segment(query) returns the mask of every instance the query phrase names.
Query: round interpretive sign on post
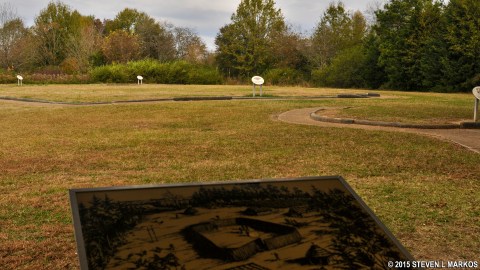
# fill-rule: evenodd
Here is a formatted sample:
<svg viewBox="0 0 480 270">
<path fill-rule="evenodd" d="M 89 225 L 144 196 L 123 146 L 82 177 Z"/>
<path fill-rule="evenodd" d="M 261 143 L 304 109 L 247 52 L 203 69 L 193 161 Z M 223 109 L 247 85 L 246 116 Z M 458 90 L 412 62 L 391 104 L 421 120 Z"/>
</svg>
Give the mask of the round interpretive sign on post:
<svg viewBox="0 0 480 270">
<path fill-rule="evenodd" d="M 253 76 L 255 77 L 251 77 L 253 78 L 251 79 L 254 84 L 256 85 L 260 85 L 264 84 L 264 79 L 262 77 L 258 76 Z"/>
<path fill-rule="evenodd" d="M 138 79 L 137 83 L 139 84 L 143 84 L 143 77 L 139 75 L 138 77 L 137 75 L 137 81 Z"/>
<path fill-rule="evenodd" d="M 17 75 L 17 83 L 18 85 L 22 85 L 23 83 L 23 77 L 21 75 Z"/>
<path fill-rule="evenodd" d="M 473 95 L 478 99 L 480 99 L 480 86 L 478 87 L 473 88 L 472 93 L 473 91 Z"/>
<path fill-rule="evenodd" d="M 478 110 L 480 98 L 480 86 L 478 87 L 473 88 L 472 92 L 475 97 L 474 118 L 474 122 L 477 122 L 478 120 Z"/>
<path fill-rule="evenodd" d="M 254 76 L 254 78 L 253 76 L 251 80 L 253 83 L 253 97 L 255 97 L 255 91 L 256 85 L 259 85 L 260 87 L 260 96 L 262 96 L 263 95 L 262 90 L 262 86 L 264 83 L 264 79 L 262 77 L 258 76 Z"/>
</svg>

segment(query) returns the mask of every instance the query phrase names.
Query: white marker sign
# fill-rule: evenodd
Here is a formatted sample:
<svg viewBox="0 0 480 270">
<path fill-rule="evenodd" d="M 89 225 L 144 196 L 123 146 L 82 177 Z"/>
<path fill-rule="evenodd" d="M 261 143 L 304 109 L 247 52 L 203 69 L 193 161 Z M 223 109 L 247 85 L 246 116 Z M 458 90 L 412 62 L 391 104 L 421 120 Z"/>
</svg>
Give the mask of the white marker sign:
<svg viewBox="0 0 480 270">
<path fill-rule="evenodd" d="M 139 75 L 137 77 L 138 82 L 137 80 L 138 85 L 139 84 L 143 84 L 143 77 Z"/>
<path fill-rule="evenodd" d="M 480 99 L 480 86 L 478 87 L 473 88 L 472 93 L 473 91 L 473 95 L 478 99 Z"/>
<path fill-rule="evenodd" d="M 262 77 L 258 76 L 253 76 L 255 77 L 251 77 L 253 78 L 251 79 L 254 84 L 256 85 L 260 85 L 264 84 L 264 79 Z"/>
<path fill-rule="evenodd" d="M 18 85 L 22 85 L 23 83 L 23 77 L 21 75 L 17 75 L 17 79 L 18 79 L 17 83 Z"/>
<path fill-rule="evenodd" d="M 260 87 L 260 96 L 264 95 L 263 94 L 262 90 L 262 86 L 264 82 L 264 79 L 262 77 L 258 76 L 254 76 L 254 78 L 253 76 L 251 80 L 253 83 L 253 97 L 255 97 L 255 89 L 258 84 Z"/>
</svg>

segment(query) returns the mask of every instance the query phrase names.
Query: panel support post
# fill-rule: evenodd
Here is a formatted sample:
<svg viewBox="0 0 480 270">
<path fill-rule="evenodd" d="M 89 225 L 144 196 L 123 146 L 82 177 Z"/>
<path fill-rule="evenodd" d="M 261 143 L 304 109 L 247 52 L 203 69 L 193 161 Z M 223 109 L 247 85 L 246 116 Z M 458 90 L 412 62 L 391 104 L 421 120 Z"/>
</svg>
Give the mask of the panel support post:
<svg viewBox="0 0 480 270">
<path fill-rule="evenodd" d="M 478 120 L 478 115 L 479 99 L 477 98 L 475 98 L 474 116 L 474 122 L 477 122 Z"/>
</svg>

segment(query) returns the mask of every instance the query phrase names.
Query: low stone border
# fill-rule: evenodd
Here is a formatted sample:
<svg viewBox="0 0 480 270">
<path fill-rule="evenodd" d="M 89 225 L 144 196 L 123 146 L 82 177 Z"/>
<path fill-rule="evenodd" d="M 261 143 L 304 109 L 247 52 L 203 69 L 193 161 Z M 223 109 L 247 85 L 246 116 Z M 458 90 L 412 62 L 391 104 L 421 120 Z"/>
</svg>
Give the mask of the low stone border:
<svg viewBox="0 0 480 270">
<path fill-rule="evenodd" d="M 305 97 L 301 96 L 297 97 L 246 97 L 224 96 L 197 96 L 175 97 L 171 98 L 149 99 L 129 100 L 111 101 L 89 102 L 76 102 L 54 101 L 48 100 L 27 98 L 23 98 L 4 96 L 0 96 L 0 100 L 17 101 L 21 102 L 40 103 L 46 104 L 67 105 L 103 105 L 123 103 L 137 103 L 150 102 L 173 101 L 202 101 L 225 100 L 293 100 L 300 100 L 328 98 L 361 98 L 378 97 L 381 95 L 374 93 L 368 93 L 366 94 L 342 94 L 334 96 L 321 96 Z"/>
<path fill-rule="evenodd" d="M 165 101 L 174 100 L 172 99 L 152 99 L 136 100 L 114 101 L 92 102 L 74 102 L 56 101 L 39 99 L 23 98 L 12 97 L 4 96 L 5 97 L 0 97 L 0 100 L 17 101 L 22 102 L 39 103 L 46 104 L 67 105 L 105 105 L 119 103 L 133 103 L 146 102 Z"/>
<path fill-rule="evenodd" d="M 390 122 L 380 121 L 360 120 L 348 118 L 337 118 L 318 115 L 317 112 L 322 111 L 322 109 L 310 114 L 310 118 L 317 121 L 326 122 L 346 124 L 354 124 L 376 126 L 404 128 L 430 129 L 457 129 L 461 128 L 465 129 L 470 128 L 480 128 L 480 122 L 462 122 L 458 124 L 414 124 L 410 123 Z"/>
<path fill-rule="evenodd" d="M 214 96 L 210 97 L 204 96 L 206 97 L 175 97 L 174 96 L 173 101 L 194 101 L 211 100 L 232 100 L 232 97 L 230 96 Z"/>
</svg>

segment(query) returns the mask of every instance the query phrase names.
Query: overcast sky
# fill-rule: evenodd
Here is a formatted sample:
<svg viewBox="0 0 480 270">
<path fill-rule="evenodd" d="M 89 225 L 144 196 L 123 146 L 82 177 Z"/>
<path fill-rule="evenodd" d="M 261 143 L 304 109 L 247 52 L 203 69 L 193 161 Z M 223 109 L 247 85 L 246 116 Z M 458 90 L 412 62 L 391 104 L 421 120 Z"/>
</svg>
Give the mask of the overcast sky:
<svg viewBox="0 0 480 270">
<path fill-rule="evenodd" d="M 235 11 L 241 0 L 125 0 L 63 0 L 62 2 L 74 9 L 78 10 L 82 15 L 93 15 L 97 18 L 102 19 L 113 19 L 117 13 L 126 8 L 133 8 L 146 13 L 159 21 L 167 21 L 172 23 L 176 26 L 188 27 L 194 29 L 203 39 L 206 42 L 209 49 L 214 49 L 214 39 L 220 28 L 230 22 L 230 17 Z M 277 8 L 281 9 L 286 20 L 289 24 L 293 25 L 295 30 L 299 30 L 303 32 L 308 32 L 312 30 L 331 0 L 276 0 Z M 9 3 L 17 9 L 17 13 L 25 22 L 29 26 L 33 24 L 34 19 L 42 9 L 46 8 L 50 0 L 26 0 L 6 1 L 0 0 L 0 3 Z M 348 10 L 359 10 L 363 12 L 367 10 L 368 6 L 376 2 L 381 2 L 384 0 L 342 0 Z"/>
</svg>

